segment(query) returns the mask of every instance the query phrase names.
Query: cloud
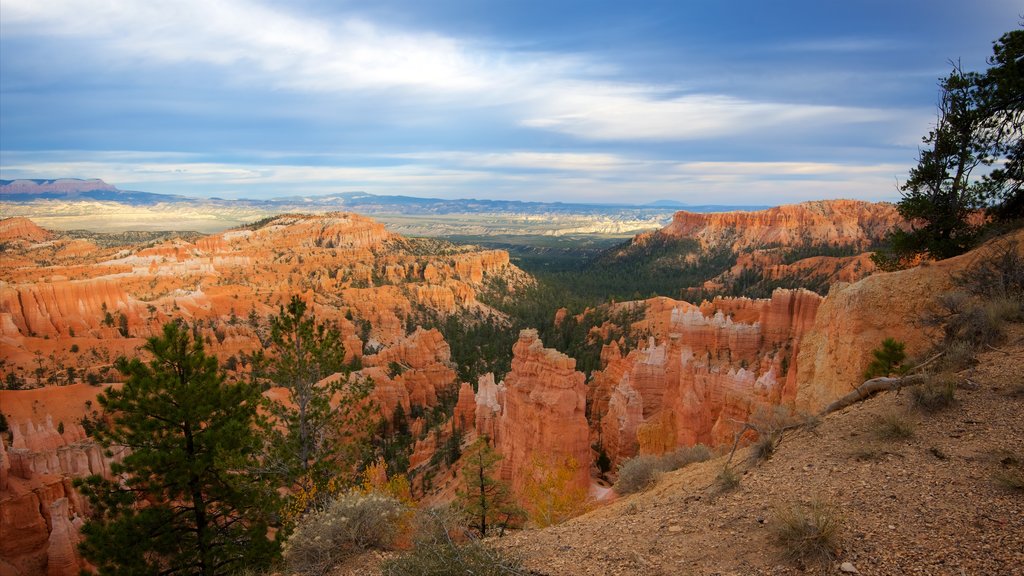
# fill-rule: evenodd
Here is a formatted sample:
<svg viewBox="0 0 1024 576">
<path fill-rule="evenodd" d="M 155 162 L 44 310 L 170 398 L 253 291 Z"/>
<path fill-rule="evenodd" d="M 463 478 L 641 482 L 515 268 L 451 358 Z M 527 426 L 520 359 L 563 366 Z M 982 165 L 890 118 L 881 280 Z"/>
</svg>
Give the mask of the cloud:
<svg viewBox="0 0 1024 576">
<path fill-rule="evenodd" d="M 142 2 L 122 1 L 94 2 L 85 7 L 75 0 L 9 0 L 4 3 L 5 34 L 40 34 L 53 36 L 88 38 L 123 65 L 165 63 L 205 64 L 231 70 L 234 74 L 254 80 L 270 80 L 276 87 L 300 90 L 327 91 L 384 88 L 401 86 L 442 91 L 478 90 L 484 87 L 487 63 L 474 59 L 457 40 L 431 34 L 383 30 L 371 23 L 350 17 L 334 24 L 302 17 L 248 0 L 187 0 Z"/>
<path fill-rule="evenodd" d="M 872 109 L 762 102 L 722 95 L 706 94 L 690 94 L 679 96 L 664 96 L 662 90 L 611 85 L 575 85 L 562 90 L 557 90 L 539 104 L 540 114 L 522 122 L 528 126 L 558 131 L 593 140 L 687 140 L 725 137 L 783 127 L 791 130 L 813 124 L 819 126 L 883 121 L 891 117 L 890 113 Z"/>
<path fill-rule="evenodd" d="M 684 162 L 638 158 L 602 153 L 544 153 L 518 151 L 490 154 L 462 151 L 384 156 L 323 157 L 328 165 L 280 162 L 226 163 L 173 153 L 113 152 L 52 152 L 46 154 L 4 151 L 2 178 L 99 177 L 122 188 L 155 192 L 240 197 L 276 197 L 300 194 L 323 194 L 354 190 L 387 195 L 397 194 L 457 198 L 509 198 L 545 201 L 639 203 L 668 198 L 690 203 L 745 204 L 782 203 L 827 198 L 895 199 L 895 179 L 906 174 L 909 166 L 894 164 L 845 164 L 825 162 Z"/>
<path fill-rule="evenodd" d="M 641 84 L 614 80 L 615 68 L 581 56 L 518 52 L 493 48 L 439 34 L 393 29 L 351 16 L 334 21 L 313 18 L 249 0 L 110 1 L 91 3 L 87 11 L 75 0 L 4 0 L 4 35 L 37 35 L 86 39 L 90 50 L 98 50 L 105 61 L 127 68 L 174 64 L 211 66 L 223 72 L 227 82 L 240 83 L 255 90 L 281 89 L 303 93 L 351 94 L 368 91 L 384 95 L 371 96 L 382 106 L 399 100 L 416 105 L 424 118 L 433 114 L 429 104 L 443 99 L 463 107 L 498 107 L 507 110 L 493 119 L 510 118 L 514 125 L 595 141 L 688 140 L 718 138 L 803 126 L 825 127 L 886 121 L 892 116 L 881 110 L 784 102 L 767 102 L 720 93 L 679 93 L 679 86 L 668 84 Z"/>
</svg>

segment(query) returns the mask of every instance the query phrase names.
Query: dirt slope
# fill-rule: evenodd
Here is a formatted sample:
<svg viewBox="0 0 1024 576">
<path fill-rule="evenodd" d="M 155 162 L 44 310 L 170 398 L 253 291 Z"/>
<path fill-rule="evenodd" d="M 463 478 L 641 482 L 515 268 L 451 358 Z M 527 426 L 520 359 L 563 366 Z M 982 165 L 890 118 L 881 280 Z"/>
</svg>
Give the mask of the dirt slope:
<svg viewBox="0 0 1024 576">
<path fill-rule="evenodd" d="M 887 393 L 827 417 L 815 430 L 801 430 L 787 435 L 772 458 L 758 466 L 746 466 L 738 489 L 720 495 L 712 485 L 724 459 L 699 464 L 666 475 L 656 487 L 547 530 L 525 531 L 495 542 L 525 556 L 528 568 L 546 575 L 668 574 L 719 575 L 840 573 L 840 562 L 849 562 L 864 575 L 929 574 L 1024 574 L 1024 495 L 1008 491 L 993 479 L 1009 453 L 1024 459 L 1024 383 L 1019 370 L 1024 364 L 1024 326 L 1013 326 L 1009 346 L 980 354 L 980 364 L 960 374 L 966 385 L 957 391 L 956 406 L 930 416 L 910 408 L 910 393 Z M 768 533 L 779 506 L 819 498 L 833 505 L 842 518 L 842 554 L 834 564 L 803 569 L 784 561 Z M 884 440 L 877 435 L 879 416 L 895 412 L 914 424 L 914 437 L 906 440 Z"/>
</svg>

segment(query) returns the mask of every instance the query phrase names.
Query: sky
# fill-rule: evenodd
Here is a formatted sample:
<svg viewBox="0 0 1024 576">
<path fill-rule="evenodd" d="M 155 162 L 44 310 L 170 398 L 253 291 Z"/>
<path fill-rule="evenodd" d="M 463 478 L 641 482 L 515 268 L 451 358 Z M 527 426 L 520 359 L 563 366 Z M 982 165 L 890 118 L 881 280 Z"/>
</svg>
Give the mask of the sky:
<svg viewBox="0 0 1024 576">
<path fill-rule="evenodd" d="M 0 5 L 0 178 L 101 178 L 124 189 L 202 197 L 261 198 L 356 191 L 409 196 L 640 204 L 664 199 L 691 204 L 777 204 L 828 198 L 894 200 L 934 117 L 938 81 L 957 59 L 966 70 L 984 70 L 994 39 L 1021 25 L 1024 4 L 1001 0 L 626 1 L 580 0 L 140 0 L 4 0 Z"/>
</svg>

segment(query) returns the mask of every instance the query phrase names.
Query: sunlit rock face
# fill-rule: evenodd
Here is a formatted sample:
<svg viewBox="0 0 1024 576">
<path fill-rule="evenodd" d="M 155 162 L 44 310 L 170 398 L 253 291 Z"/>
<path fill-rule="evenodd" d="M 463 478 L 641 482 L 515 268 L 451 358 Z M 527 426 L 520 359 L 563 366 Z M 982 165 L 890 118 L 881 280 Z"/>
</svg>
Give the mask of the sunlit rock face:
<svg viewBox="0 0 1024 576">
<path fill-rule="evenodd" d="M 575 370 L 575 360 L 552 349 L 545 348 L 533 329 L 522 330 L 514 347 L 511 370 L 504 381 L 503 390 L 481 384 L 481 396 L 488 398 L 477 406 L 487 406 L 495 396 L 504 396 L 501 413 L 497 423 L 496 447 L 502 455 L 502 477 L 510 482 L 515 492 L 521 493 L 538 466 L 560 465 L 572 461 L 578 466 L 570 484 L 585 489 L 589 482 L 590 451 L 585 413 L 586 395 L 583 374 Z M 480 418 L 478 411 L 477 430 L 488 427 L 487 418 Z"/>
<path fill-rule="evenodd" d="M 502 251 L 468 249 L 431 241 L 423 244 L 388 232 L 380 223 L 354 214 L 336 213 L 313 216 L 283 215 L 252 226 L 208 236 L 110 248 L 49 233 L 25 219 L 0 219 L 0 239 L 7 244 L 0 262 L 0 357 L 31 391 L 0 391 L 0 406 L 12 428 L 10 441 L 0 448 L 0 566 L 17 574 L 63 573 L 78 560 L 74 550 L 77 519 L 86 513 L 70 479 L 91 474 L 109 475 L 110 460 L 87 436 L 79 423 L 102 388 L 84 384 L 87 374 L 107 383 L 120 377 L 110 366 L 116 357 L 138 355 L 138 348 L 172 318 L 186 321 L 208 351 L 243 377 L 247 376 L 246 356 L 267 346 L 269 315 L 277 314 L 293 295 L 299 296 L 319 319 L 337 323 L 349 359 L 361 358 L 362 368 L 351 376 L 375 381 L 371 397 L 384 418 L 392 418 L 401 407 L 412 434 L 421 435 L 426 422 L 411 416 L 414 407 L 432 408 L 444 394 L 460 394 L 460 414 L 468 427 L 475 427 L 476 401 L 471 391 L 460 390 L 449 346 L 439 331 L 416 327 L 416 319 L 425 312 L 441 318 L 454 313 L 496 314 L 476 299 L 477 290 L 490 278 L 499 277 L 511 284 L 530 281 Z M 69 523 L 53 522 L 51 508 L 63 497 L 67 505 L 56 504 Z M 430 459 L 434 449 L 418 445 L 413 458 Z M 287 395 L 274 387 L 266 396 L 287 402 Z M 56 382 L 34 376 L 39 367 Z"/>
<path fill-rule="evenodd" d="M 730 441 L 736 429 L 758 412 L 793 403 L 799 380 L 795 362 L 802 336 L 813 323 L 821 297 L 806 290 L 777 290 L 770 299 L 719 298 L 699 306 L 665 298 L 647 300 L 645 317 L 634 324 L 633 329 L 651 334 L 647 342 L 623 357 L 617 346 L 603 350 L 604 369 L 594 374 L 591 383 L 591 426 L 593 443 L 601 445 L 614 465 L 639 453 L 660 453 L 682 445 L 719 444 Z"/>
<path fill-rule="evenodd" d="M 851 245 L 865 247 L 873 241 L 883 238 L 893 227 L 903 225 L 904 221 L 893 204 L 846 200 L 827 200 L 780 206 L 760 211 L 741 211 L 713 213 L 676 212 L 671 223 L 659 232 L 664 235 L 698 239 L 704 247 L 729 246 L 737 251 L 774 245 L 795 246 L 806 244 L 827 245 Z"/>
<path fill-rule="evenodd" d="M 112 358 L 132 352 L 173 317 L 188 321 L 206 342 L 208 350 L 223 360 L 234 355 L 238 358 L 264 347 L 266 318 L 295 295 L 301 296 L 321 319 L 338 322 L 350 358 L 396 346 L 411 332 L 410 322 L 423 310 L 443 316 L 465 312 L 491 314 L 491 310 L 477 300 L 477 292 L 487 278 L 500 277 L 512 284 L 528 281 L 501 250 L 480 250 L 411 240 L 388 232 L 381 223 L 352 213 L 282 215 L 255 225 L 198 238 L 102 249 L 89 242 L 57 237 L 22 218 L 0 219 L 0 230 L 11 248 L 0 261 L 0 347 L 6 360 L 35 385 L 33 373 L 40 354 L 48 368 L 74 366 L 80 375 L 109 365 Z"/>
</svg>

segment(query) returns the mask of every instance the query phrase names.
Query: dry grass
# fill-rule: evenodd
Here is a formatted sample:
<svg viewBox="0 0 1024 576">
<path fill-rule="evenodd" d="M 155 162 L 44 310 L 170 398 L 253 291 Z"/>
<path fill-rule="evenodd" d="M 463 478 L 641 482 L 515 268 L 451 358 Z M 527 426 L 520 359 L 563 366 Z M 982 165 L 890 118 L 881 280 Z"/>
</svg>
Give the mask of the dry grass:
<svg viewBox="0 0 1024 576">
<path fill-rule="evenodd" d="M 405 554 L 385 561 L 381 568 L 381 573 L 386 576 L 441 576 L 451 574 L 469 574 L 481 576 L 510 576 L 527 574 L 519 558 L 506 552 L 487 547 L 475 539 L 460 539 L 452 536 L 460 533 L 459 525 L 463 522 L 456 510 L 440 508 L 422 510 L 414 521 L 416 535 L 413 548 Z"/>
<path fill-rule="evenodd" d="M 807 504 L 792 504 L 779 508 L 770 527 L 772 538 L 782 551 L 787 560 L 803 565 L 824 564 L 837 558 L 840 548 L 841 519 L 831 506 L 819 500 L 814 500 Z"/>
<path fill-rule="evenodd" d="M 910 389 L 911 400 L 915 408 L 927 413 L 934 413 L 945 409 L 953 405 L 955 401 L 956 380 L 950 375 L 938 375 L 928 382 Z"/>
<path fill-rule="evenodd" d="M 723 493 L 728 492 L 738 487 L 740 483 L 740 475 L 735 472 L 732 468 L 726 467 L 716 476 L 714 485 L 719 493 Z"/>
<path fill-rule="evenodd" d="M 779 435 L 777 432 L 772 431 L 761 434 L 758 438 L 751 446 L 751 450 L 749 456 L 751 462 L 761 462 L 767 460 L 773 454 L 778 443 Z"/>
<path fill-rule="evenodd" d="M 875 435 L 879 438 L 885 440 L 904 440 L 914 437 L 914 424 L 906 414 L 894 410 L 882 414 L 878 417 L 874 431 Z"/>
</svg>

